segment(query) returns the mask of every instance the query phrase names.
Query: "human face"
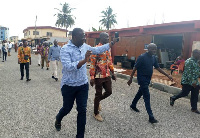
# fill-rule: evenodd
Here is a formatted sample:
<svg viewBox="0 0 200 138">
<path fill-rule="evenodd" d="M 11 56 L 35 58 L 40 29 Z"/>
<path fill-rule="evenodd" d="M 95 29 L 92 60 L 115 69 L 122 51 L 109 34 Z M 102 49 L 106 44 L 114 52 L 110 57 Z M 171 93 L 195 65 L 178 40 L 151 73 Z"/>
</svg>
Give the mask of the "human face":
<svg viewBox="0 0 200 138">
<path fill-rule="evenodd" d="M 151 55 L 156 55 L 157 50 L 157 46 L 150 46 L 148 49 L 148 53 Z"/>
<path fill-rule="evenodd" d="M 104 44 L 108 43 L 109 41 L 109 36 L 106 32 L 105 34 L 101 39 L 101 43 Z"/>
<path fill-rule="evenodd" d="M 193 57 L 198 60 L 200 59 L 200 50 L 198 50 L 198 51 L 193 53 Z"/>
<path fill-rule="evenodd" d="M 23 43 L 26 48 L 27 45 L 27 41 L 23 41 L 25 42 Z"/>
<path fill-rule="evenodd" d="M 57 46 L 58 42 L 57 40 L 54 40 L 54 45 Z"/>
<path fill-rule="evenodd" d="M 81 31 L 79 31 L 75 37 L 74 35 L 73 42 L 74 44 L 79 47 L 83 45 L 84 42 L 85 44 L 86 39 L 85 38 L 85 34 L 83 30 Z"/>
</svg>

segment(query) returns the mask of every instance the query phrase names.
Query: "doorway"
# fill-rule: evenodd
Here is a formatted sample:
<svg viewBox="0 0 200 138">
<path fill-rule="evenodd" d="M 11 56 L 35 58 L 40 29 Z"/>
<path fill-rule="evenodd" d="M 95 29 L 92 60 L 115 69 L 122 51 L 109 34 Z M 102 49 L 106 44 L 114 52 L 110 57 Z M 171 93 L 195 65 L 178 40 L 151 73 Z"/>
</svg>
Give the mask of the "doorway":
<svg viewBox="0 0 200 138">
<path fill-rule="evenodd" d="M 167 35 L 155 35 L 153 39 L 154 43 L 158 46 L 157 47 L 158 62 L 164 65 L 165 68 L 167 63 L 167 62 L 171 62 L 173 63 L 176 59 L 177 57 L 182 55 L 183 43 L 183 34 L 171 34 Z"/>
</svg>

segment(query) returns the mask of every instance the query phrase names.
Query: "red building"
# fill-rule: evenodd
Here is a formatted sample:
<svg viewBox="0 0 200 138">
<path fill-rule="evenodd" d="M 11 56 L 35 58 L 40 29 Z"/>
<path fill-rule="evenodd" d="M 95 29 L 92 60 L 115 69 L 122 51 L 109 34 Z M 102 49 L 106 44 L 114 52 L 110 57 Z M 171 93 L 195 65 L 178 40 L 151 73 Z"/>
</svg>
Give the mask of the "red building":
<svg viewBox="0 0 200 138">
<path fill-rule="evenodd" d="M 157 44 L 158 48 L 157 54 L 159 59 L 159 62 L 165 65 L 167 61 L 171 61 L 175 60 L 176 57 L 182 55 L 184 59 L 190 58 L 192 49 L 193 42 L 198 41 L 200 41 L 200 20 L 197 20 L 193 21 L 189 21 L 169 23 L 160 24 L 144 26 L 135 27 L 109 30 L 108 32 L 111 40 L 114 36 L 115 32 L 119 32 L 120 41 L 112 48 L 112 56 L 114 60 L 114 56 L 120 56 L 127 53 L 129 60 L 132 56 L 136 58 L 141 54 L 145 52 L 145 45 L 146 45 L 152 42 L 156 44 Z M 99 34 L 102 32 L 86 32 L 87 43 L 90 45 L 95 45 L 99 40 Z"/>
</svg>

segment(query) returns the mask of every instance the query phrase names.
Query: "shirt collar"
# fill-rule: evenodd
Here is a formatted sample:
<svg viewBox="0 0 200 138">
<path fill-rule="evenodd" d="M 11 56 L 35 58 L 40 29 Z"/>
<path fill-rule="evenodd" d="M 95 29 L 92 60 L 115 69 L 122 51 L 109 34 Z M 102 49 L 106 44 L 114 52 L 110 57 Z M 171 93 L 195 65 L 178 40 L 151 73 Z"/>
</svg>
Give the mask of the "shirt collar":
<svg viewBox="0 0 200 138">
<path fill-rule="evenodd" d="M 192 55 L 191 59 L 197 62 L 199 60 L 195 59 Z"/>
<path fill-rule="evenodd" d="M 82 48 L 85 43 L 83 43 L 83 45 L 79 47 L 78 47 L 73 44 L 71 40 L 70 40 L 68 44 L 70 46 L 75 47 L 79 49 Z"/>
</svg>

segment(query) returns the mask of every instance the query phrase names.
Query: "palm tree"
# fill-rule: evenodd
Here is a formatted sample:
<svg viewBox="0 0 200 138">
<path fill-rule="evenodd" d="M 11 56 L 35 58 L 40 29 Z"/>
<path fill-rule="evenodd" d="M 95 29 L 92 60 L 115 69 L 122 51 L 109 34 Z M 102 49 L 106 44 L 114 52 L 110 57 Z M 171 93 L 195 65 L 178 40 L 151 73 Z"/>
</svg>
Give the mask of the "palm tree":
<svg viewBox="0 0 200 138">
<path fill-rule="evenodd" d="M 104 15 L 100 17 L 104 18 L 99 21 L 101 24 L 101 25 L 105 26 L 108 31 L 110 29 L 112 25 L 117 24 L 116 18 L 116 14 L 113 14 L 113 11 L 111 7 L 110 9 L 110 5 L 106 10 L 107 11 L 104 11 L 100 12 Z"/>
<path fill-rule="evenodd" d="M 57 14 L 57 20 L 55 25 L 59 27 L 65 27 L 66 29 L 66 38 L 67 36 L 67 28 L 73 26 L 75 23 L 74 17 L 75 18 L 72 14 L 71 16 L 71 13 L 74 8 L 70 8 L 68 3 L 65 2 L 64 4 L 59 4 L 62 5 L 62 10 L 60 10 L 57 8 L 54 9 L 58 10 L 58 13 L 53 16 L 56 16 Z"/>
</svg>

